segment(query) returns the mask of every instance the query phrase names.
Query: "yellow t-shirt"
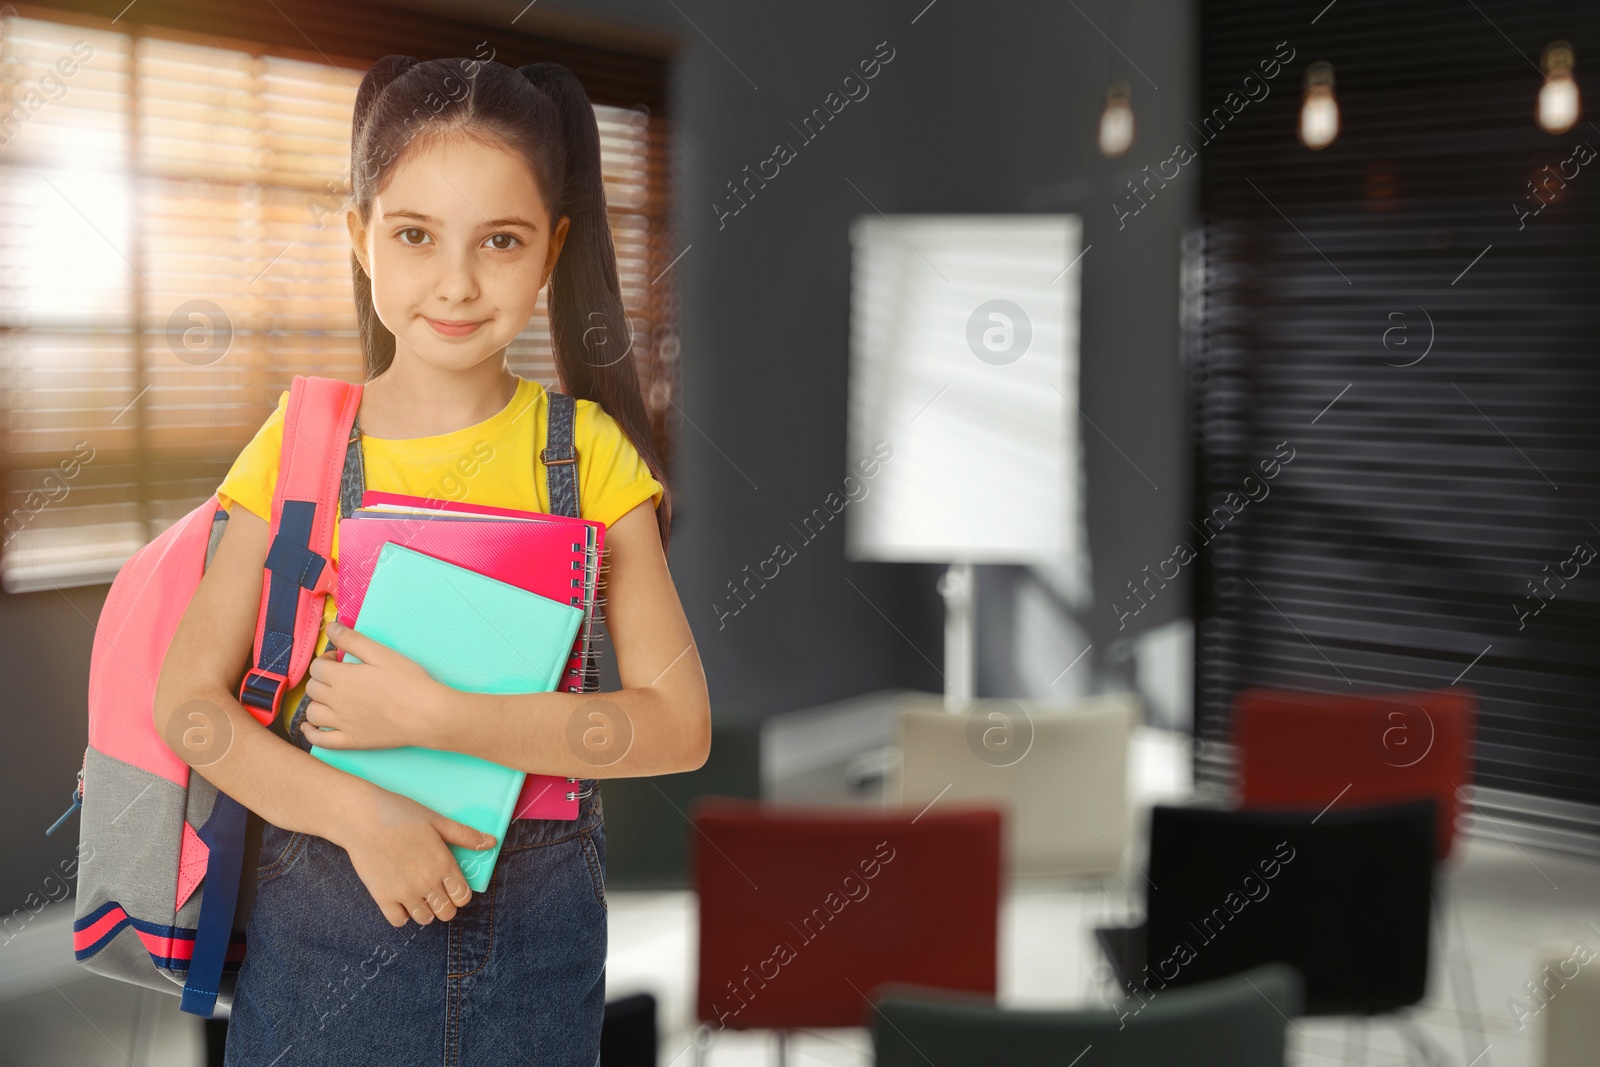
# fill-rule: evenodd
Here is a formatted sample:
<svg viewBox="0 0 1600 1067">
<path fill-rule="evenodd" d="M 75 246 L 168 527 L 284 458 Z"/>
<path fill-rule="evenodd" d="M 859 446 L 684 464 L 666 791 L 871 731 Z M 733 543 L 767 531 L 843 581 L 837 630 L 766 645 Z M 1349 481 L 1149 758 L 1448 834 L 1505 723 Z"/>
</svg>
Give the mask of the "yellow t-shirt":
<svg viewBox="0 0 1600 1067">
<path fill-rule="evenodd" d="M 540 512 L 549 512 L 545 469 L 536 452 L 545 444 L 549 407 L 547 390 L 532 379 L 521 379 L 511 402 L 488 420 L 444 434 L 404 439 L 360 438 L 367 489 Z M 664 490 L 618 423 L 594 400 L 576 399 L 574 417 L 580 517 L 610 525 L 646 499 L 658 506 Z M 231 511 L 236 502 L 269 522 L 279 465 L 283 425 L 289 394 L 286 389 L 273 412 L 236 459 L 217 492 L 221 505 Z M 285 731 L 306 687 L 303 679 L 280 703 L 279 727 Z M 336 597 L 328 595 L 315 652 L 318 656 L 328 648 L 326 625 L 336 617 Z M 336 520 L 330 555 L 337 566 L 339 538 Z"/>
</svg>

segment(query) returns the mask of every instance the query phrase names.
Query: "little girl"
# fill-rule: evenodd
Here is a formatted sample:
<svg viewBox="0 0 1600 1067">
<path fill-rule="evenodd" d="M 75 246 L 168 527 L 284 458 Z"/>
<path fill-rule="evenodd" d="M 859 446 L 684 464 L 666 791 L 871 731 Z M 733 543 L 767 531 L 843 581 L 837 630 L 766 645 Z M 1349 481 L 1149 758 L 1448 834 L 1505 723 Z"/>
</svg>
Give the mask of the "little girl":
<svg viewBox="0 0 1600 1067">
<path fill-rule="evenodd" d="M 331 595 L 309 675 L 285 697 L 276 730 L 263 730 L 235 698 L 252 651 L 288 392 L 231 468 L 217 495 L 229 512 L 224 535 L 169 648 L 157 687 L 155 714 L 164 736 L 176 708 L 207 700 L 230 739 L 221 758 L 206 757 L 203 776 L 264 819 L 255 895 L 225 1043 L 227 1065 L 522 1065 L 590 1067 L 598 1063 L 606 961 L 605 836 L 597 778 L 675 773 L 700 767 L 709 752 L 709 705 L 703 669 L 665 560 L 671 507 L 630 355 L 602 183 L 598 127 L 586 93 L 566 67 L 387 56 L 363 78 L 354 109 L 348 230 L 366 375 L 351 448 L 359 448 L 369 489 L 544 512 L 551 511 L 541 459 L 551 407 L 547 391 L 508 369 L 505 349 L 526 327 L 548 282 L 550 326 L 562 389 L 576 398 L 574 432 L 581 517 L 606 523 L 605 615 L 623 688 L 609 693 L 466 694 L 434 681 L 414 662 L 358 632 L 337 627 Z M 485 892 L 472 894 L 448 846 L 485 847 L 478 831 L 313 758 L 312 744 L 351 749 L 414 744 L 472 754 L 532 773 L 580 778 L 577 820 L 513 819 Z"/>
</svg>

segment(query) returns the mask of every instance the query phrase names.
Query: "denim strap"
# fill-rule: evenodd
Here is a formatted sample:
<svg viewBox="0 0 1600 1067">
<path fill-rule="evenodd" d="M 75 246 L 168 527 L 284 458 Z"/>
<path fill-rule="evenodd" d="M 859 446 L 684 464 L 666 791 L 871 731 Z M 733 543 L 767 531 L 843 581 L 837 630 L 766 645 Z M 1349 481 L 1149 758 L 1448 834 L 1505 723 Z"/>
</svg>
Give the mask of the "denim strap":
<svg viewBox="0 0 1600 1067">
<path fill-rule="evenodd" d="M 345 455 L 340 492 L 340 518 L 348 517 L 361 506 L 365 487 L 364 458 L 359 443 L 361 432 L 358 415 L 353 424 Z"/>
<path fill-rule="evenodd" d="M 578 499 L 577 459 L 573 442 L 575 401 L 571 395 L 548 390 L 549 406 L 546 445 L 539 458 L 546 468 L 547 495 L 550 503 L 550 514 L 575 518 L 579 518 Z"/>
</svg>

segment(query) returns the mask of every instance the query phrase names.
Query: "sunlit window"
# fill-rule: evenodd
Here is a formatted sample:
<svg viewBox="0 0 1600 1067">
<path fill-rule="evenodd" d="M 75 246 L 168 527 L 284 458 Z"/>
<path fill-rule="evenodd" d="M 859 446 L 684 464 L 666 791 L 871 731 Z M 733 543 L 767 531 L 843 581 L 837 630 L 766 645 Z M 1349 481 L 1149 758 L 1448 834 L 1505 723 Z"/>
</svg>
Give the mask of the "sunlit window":
<svg viewBox="0 0 1600 1067">
<path fill-rule="evenodd" d="M 304 61 L 251 51 L 11 16 L 0 19 L 0 336 L 3 340 L 4 529 L 0 574 L 8 593 L 108 582 L 131 554 L 208 497 L 295 374 L 322 374 L 360 381 L 362 369 L 352 301 L 348 241 L 340 214 L 347 191 L 351 115 L 362 64 Z M 667 366 L 675 352 L 661 287 L 650 284 L 664 267 L 661 124 L 645 112 L 597 104 L 606 185 L 623 289 L 648 404 L 657 416 L 672 403 Z M 516 372 L 552 385 L 556 377 L 543 307 L 508 354 Z"/>
</svg>

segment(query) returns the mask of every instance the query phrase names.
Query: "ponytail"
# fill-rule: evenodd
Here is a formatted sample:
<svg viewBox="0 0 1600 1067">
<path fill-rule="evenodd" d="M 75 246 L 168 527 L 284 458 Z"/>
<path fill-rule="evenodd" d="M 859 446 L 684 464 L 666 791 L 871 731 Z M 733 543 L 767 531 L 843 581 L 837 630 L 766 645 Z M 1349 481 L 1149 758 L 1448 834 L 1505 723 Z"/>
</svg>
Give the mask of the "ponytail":
<svg viewBox="0 0 1600 1067">
<path fill-rule="evenodd" d="M 351 261 L 356 315 L 367 380 L 374 378 L 391 364 L 395 353 L 396 338 L 378 317 L 373 301 L 371 279 L 352 250 Z M 377 61 L 365 74 L 358 89 L 353 111 L 351 184 L 353 190 L 366 183 L 357 180 L 358 160 L 365 164 L 368 153 L 362 152 L 362 143 L 369 128 L 374 105 L 387 87 L 418 64 L 416 57 L 390 54 Z M 365 207 L 370 208 L 370 196 Z"/>
<path fill-rule="evenodd" d="M 565 215 L 570 227 L 547 286 L 550 326 L 560 389 L 576 398 L 594 401 L 619 425 L 665 492 L 655 514 L 664 552 L 670 545 L 671 495 L 644 401 L 622 298 L 602 176 L 598 123 L 586 92 L 571 71 L 558 63 L 535 63 L 514 69 L 496 61 L 438 59 L 419 63 L 414 57 L 393 55 L 377 61 L 362 80 L 353 113 L 351 181 L 353 204 L 365 219 L 384 175 L 419 132 L 432 137 L 467 131 L 492 135 L 526 160 L 548 205 L 552 225 Z M 395 338 L 378 318 L 372 300 L 370 278 L 353 255 L 352 275 L 367 381 L 386 370 L 395 356 Z"/>
<path fill-rule="evenodd" d="M 647 462 L 653 476 L 666 485 L 654 444 L 635 362 L 631 355 L 632 338 L 623 305 L 602 175 L 599 132 L 593 108 L 580 82 L 565 66 L 550 62 L 525 65 L 519 71 L 555 103 L 560 119 L 566 167 L 559 212 L 569 217 L 569 231 L 549 283 L 548 306 L 558 371 L 564 392 L 595 401 L 621 425 Z M 669 539 L 670 499 L 665 493 L 657 516 L 664 547 Z M 638 443 L 651 442 L 648 451 Z"/>
</svg>

